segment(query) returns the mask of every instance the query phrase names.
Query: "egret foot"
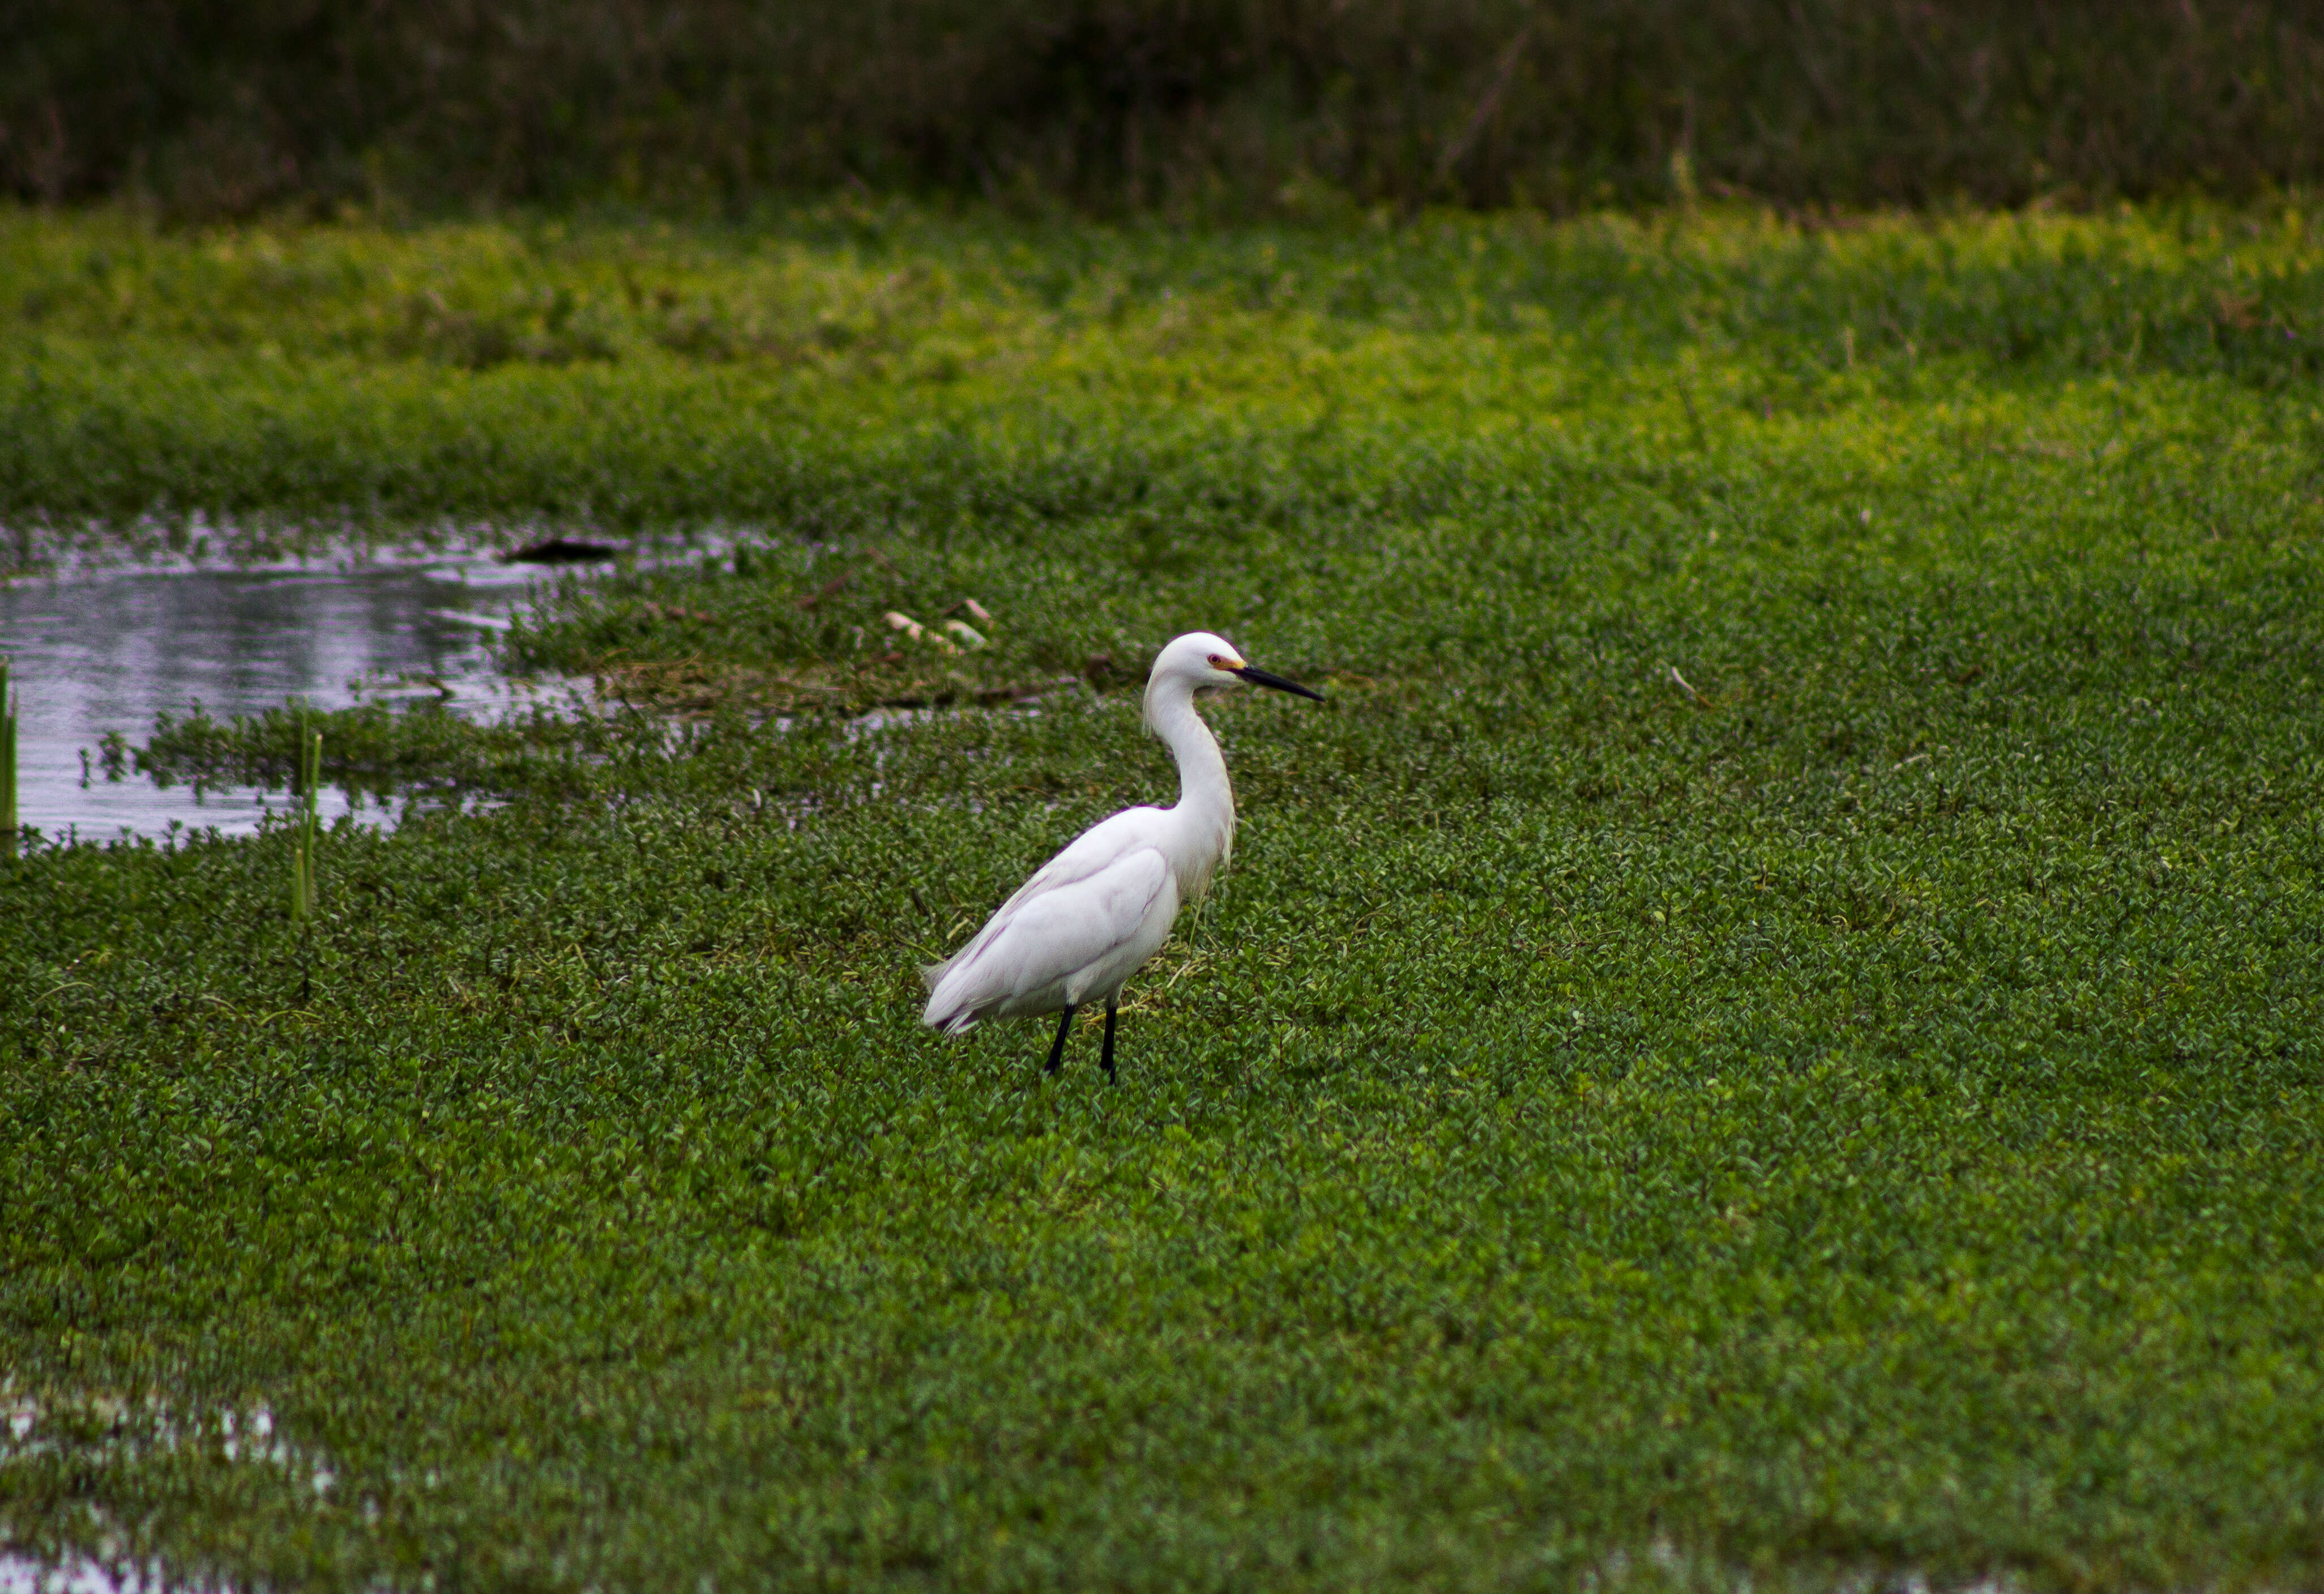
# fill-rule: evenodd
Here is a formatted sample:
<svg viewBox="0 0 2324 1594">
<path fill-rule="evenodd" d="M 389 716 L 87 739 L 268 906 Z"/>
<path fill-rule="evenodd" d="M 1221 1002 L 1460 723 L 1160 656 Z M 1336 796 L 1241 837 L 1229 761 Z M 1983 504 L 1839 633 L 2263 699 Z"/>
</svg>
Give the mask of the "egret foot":
<svg viewBox="0 0 2324 1594">
<path fill-rule="evenodd" d="M 1114 1058 L 1115 1028 L 1118 1008 L 1116 1002 L 1109 1001 L 1107 1006 L 1102 1060 L 1102 1070 L 1110 1084 L 1117 1083 Z"/>
<path fill-rule="evenodd" d="M 1061 1067 L 1065 1047 L 1075 1010 L 1068 1007 L 1062 1013 L 1056 1034 L 1044 1070 L 1045 1074 L 1056 1074 Z"/>
</svg>

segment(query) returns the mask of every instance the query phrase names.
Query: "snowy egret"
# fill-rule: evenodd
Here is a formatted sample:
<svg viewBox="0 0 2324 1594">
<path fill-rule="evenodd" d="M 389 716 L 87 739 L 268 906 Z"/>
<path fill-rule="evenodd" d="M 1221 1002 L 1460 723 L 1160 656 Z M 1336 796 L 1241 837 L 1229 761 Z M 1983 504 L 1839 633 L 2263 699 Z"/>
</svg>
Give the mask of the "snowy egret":
<svg viewBox="0 0 2324 1594">
<path fill-rule="evenodd" d="M 1196 690 L 1249 682 L 1321 701 L 1321 693 L 1247 664 L 1231 643 L 1211 633 L 1193 633 L 1171 641 L 1153 664 L 1144 698 L 1145 724 L 1171 749 L 1180 774 L 1180 799 L 1173 808 L 1138 806 L 1112 815 L 1084 832 L 1026 882 L 954 958 L 922 971 L 931 992 L 922 1022 L 948 1034 L 959 1034 L 983 1019 L 1060 1015 L 1045 1072 L 1058 1070 L 1074 1015 L 1087 1001 L 1103 999 L 1106 1017 L 1102 1061 L 1109 1082 L 1113 1080 L 1116 1017 L 1121 987 L 1165 942 L 1182 903 L 1198 899 L 1230 853 L 1236 813 L 1228 773 L 1220 747 L 1193 704 Z"/>
</svg>

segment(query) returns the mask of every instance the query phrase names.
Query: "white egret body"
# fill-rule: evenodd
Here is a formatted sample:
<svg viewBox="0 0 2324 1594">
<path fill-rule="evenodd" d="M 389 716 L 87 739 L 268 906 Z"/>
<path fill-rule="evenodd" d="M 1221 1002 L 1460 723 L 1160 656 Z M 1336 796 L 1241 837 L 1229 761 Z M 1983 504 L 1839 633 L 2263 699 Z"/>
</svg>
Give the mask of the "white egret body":
<svg viewBox="0 0 2324 1594">
<path fill-rule="evenodd" d="M 1089 1000 L 1104 1000 L 1107 1015 L 1102 1061 L 1108 1079 L 1113 1078 L 1114 1023 L 1121 986 L 1166 942 L 1181 904 L 1199 899 L 1231 850 L 1236 812 L 1226 765 L 1217 743 L 1193 705 L 1197 689 L 1248 681 L 1320 700 L 1320 693 L 1246 664 L 1233 645 L 1213 634 L 1195 633 L 1176 638 L 1157 656 L 1144 696 L 1145 723 L 1172 750 L 1181 779 L 1180 801 L 1169 809 L 1141 805 L 1115 814 L 1085 831 L 1028 880 L 954 958 L 923 970 L 931 993 L 922 1022 L 954 1035 L 985 1019 L 1061 1014 L 1047 1070 L 1057 1070 L 1074 1012 Z"/>
</svg>

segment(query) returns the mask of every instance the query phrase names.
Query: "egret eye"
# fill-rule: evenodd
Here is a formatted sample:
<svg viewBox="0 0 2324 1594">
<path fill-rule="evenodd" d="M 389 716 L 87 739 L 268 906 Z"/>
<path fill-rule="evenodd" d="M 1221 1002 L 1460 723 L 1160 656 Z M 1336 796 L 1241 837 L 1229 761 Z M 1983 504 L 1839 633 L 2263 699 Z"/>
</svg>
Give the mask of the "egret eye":
<svg viewBox="0 0 2324 1594">
<path fill-rule="evenodd" d="M 1214 670 L 1226 671 L 1229 667 L 1225 660 L 1220 655 L 1208 655 L 1208 663 Z"/>
</svg>

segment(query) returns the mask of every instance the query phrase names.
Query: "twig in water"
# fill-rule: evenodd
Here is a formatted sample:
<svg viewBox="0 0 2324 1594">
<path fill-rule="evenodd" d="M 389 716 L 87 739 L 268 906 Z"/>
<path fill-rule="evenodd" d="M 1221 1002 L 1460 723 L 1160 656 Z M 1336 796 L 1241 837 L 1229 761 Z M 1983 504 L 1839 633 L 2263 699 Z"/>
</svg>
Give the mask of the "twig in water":
<svg viewBox="0 0 2324 1594">
<path fill-rule="evenodd" d="M 17 700 L 11 688 L 11 660 L 0 656 L 0 857 L 14 858 L 18 854 L 17 775 Z"/>
</svg>

